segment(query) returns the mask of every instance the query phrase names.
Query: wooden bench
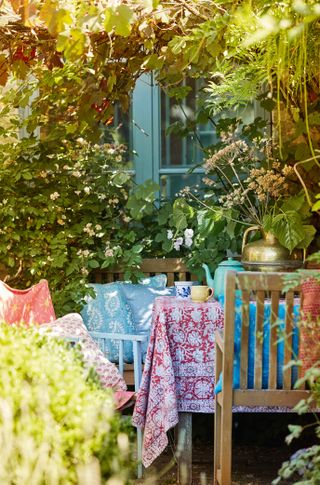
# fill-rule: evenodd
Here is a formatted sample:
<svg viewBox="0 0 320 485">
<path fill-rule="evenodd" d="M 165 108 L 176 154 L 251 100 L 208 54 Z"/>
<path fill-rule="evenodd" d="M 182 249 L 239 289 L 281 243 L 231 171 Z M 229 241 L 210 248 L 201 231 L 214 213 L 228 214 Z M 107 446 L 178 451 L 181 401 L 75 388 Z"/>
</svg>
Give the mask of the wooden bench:
<svg viewBox="0 0 320 485">
<path fill-rule="evenodd" d="M 180 443 L 183 436 L 184 445 L 177 460 L 178 462 L 178 482 L 182 485 L 191 484 L 192 476 L 192 417 L 191 413 L 179 413 L 179 422 L 175 432 L 176 444 Z M 197 281 L 197 276 L 189 272 L 181 259 L 175 258 L 168 258 L 164 259 L 145 259 L 140 268 L 146 277 L 161 274 L 167 274 L 167 286 L 173 286 L 175 281 Z M 139 345 L 142 343 L 141 336 L 133 336 L 131 335 L 124 338 L 132 341 L 135 359 L 135 364 L 124 364 L 119 357 L 119 368 L 129 386 L 134 385 L 136 392 L 139 387 L 142 370 L 141 353 Z M 114 268 L 94 272 L 94 277 L 92 281 L 96 283 L 108 283 L 120 280 L 124 280 L 124 270 L 119 266 Z M 108 338 L 115 340 L 119 339 L 119 356 L 121 355 L 123 346 L 123 336 L 108 334 Z M 137 431 L 138 452 L 138 461 L 141 461 L 142 437 L 140 430 Z M 139 479 L 142 475 L 142 467 L 139 465 L 138 474 Z M 90 332 L 93 337 L 99 338 L 99 333 Z"/>
<path fill-rule="evenodd" d="M 223 334 L 216 331 L 216 379 L 222 374 L 222 390 L 216 397 L 214 453 L 214 484 L 225 485 L 231 485 L 232 457 L 232 406 L 259 407 L 257 406 L 270 407 L 276 406 L 292 408 L 302 399 L 309 397 L 309 392 L 303 389 L 293 389 L 291 385 L 293 378 L 293 367 L 284 367 L 292 360 L 294 296 L 300 296 L 301 290 L 299 286 L 286 291 L 284 287 L 283 273 L 259 273 L 247 272 L 239 273 L 229 271 L 226 278 L 225 309 L 225 322 Z M 240 364 L 240 389 L 233 389 L 234 351 L 235 317 L 235 295 L 237 290 L 241 290 L 242 310 L 242 320 Z M 249 313 L 250 301 L 254 298 L 256 305 L 256 326 L 254 364 L 253 372 L 254 380 L 253 389 L 248 388 Z M 262 365 L 263 351 L 262 342 L 263 328 L 265 316 L 264 309 L 266 301 L 271 310 L 270 325 L 269 360 L 267 389 L 262 389 L 263 371 Z M 281 331 L 281 339 L 284 338 L 284 365 L 282 369 L 282 387 L 277 382 L 277 343 L 279 339 L 279 331 L 278 313 L 280 298 L 285 300 L 285 314 L 284 327 Z"/>
<path fill-rule="evenodd" d="M 173 286 L 175 281 L 196 281 L 197 277 L 189 272 L 183 262 L 180 258 L 152 259 L 144 259 L 140 269 L 146 277 L 161 274 L 167 274 L 167 286 Z M 120 267 L 115 267 L 113 268 L 96 271 L 93 274 L 92 282 L 97 283 L 107 283 L 124 280 L 124 269 Z M 139 375 L 139 371 L 134 374 L 134 364 L 123 364 L 123 362 L 119 362 L 120 368 L 126 381 L 127 385 L 132 386 L 139 387 L 139 382 L 137 385 L 137 375 Z M 141 342 L 145 339 L 138 338 L 142 336 L 128 336 L 127 340 L 131 340 L 134 342 Z M 108 334 L 108 338 L 112 338 L 114 340 L 119 340 L 119 344 L 121 349 L 121 336 Z M 91 333 L 93 337 L 98 338 L 99 334 L 97 333 Z M 139 349 L 137 349 L 135 353 L 139 353 Z"/>
</svg>

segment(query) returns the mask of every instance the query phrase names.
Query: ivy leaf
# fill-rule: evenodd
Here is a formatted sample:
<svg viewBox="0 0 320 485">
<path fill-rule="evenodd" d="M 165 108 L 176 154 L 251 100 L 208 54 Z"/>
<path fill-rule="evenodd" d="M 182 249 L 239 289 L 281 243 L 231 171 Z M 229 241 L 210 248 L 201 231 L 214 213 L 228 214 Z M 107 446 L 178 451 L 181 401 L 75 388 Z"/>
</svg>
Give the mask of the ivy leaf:
<svg viewBox="0 0 320 485">
<path fill-rule="evenodd" d="M 105 19 L 104 26 L 107 32 L 114 30 L 115 34 L 126 37 L 130 35 L 131 29 L 131 25 L 130 23 L 133 17 L 133 13 L 129 6 L 125 5 L 118 5 L 115 9 L 108 7 L 105 11 Z"/>
<path fill-rule="evenodd" d="M 57 8 L 57 2 L 52 0 L 46 0 L 43 5 L 40 12 L 40 19 L 44 21 L 48 28 L 49 33 L 54 36 L 65 30 L 66 25 L 72 25 L 72 19 L 70 14 L 68 10 L 62 8 L 62 9 Z"/>
<path fill-rule="evenodd" d="M 59 35 L 57 42 L 57 50 L 63 51 L 66 58 L 71 61 L 76 61 L 83 53 L 85 49 L 86 37 L 80 29 L 70 29 L 70 36 L 63 33 L 63 34 Z"/>
</svg>

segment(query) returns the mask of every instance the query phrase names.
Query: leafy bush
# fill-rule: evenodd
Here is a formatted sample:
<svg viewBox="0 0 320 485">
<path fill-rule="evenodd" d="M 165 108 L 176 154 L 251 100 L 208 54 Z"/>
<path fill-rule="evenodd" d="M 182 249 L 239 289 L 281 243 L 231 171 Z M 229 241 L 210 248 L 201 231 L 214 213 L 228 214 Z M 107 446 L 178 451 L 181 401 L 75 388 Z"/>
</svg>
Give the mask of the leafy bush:
<svg viewBox="0 0 320 485">
<path fill-rule="evenodd" d="M 0 325 L 0 444 L 2 452 L 0 467 L 0 483 L 4 485 L 13 483 L 20 485 L 100 483 L 100 478 L 106 480 L 111 477 L 117 477 L 122 484 L 129 483 L 130 462 L 130 450 L 126 424 L 114 410 L 112 391 L 101 389 L 91 374 L 86 372 L 76 349 L 70 349 L 66 343 L 51 337 L 40 336 L 34 329 L 28 330 Z"/>
<path fill-rule="evenodd" d="M 289 479 L 291 483 L 298 485 L 317 485 L 320 481 L 320 447 L 318 443 L 320 435 L 320 423 L 317 417 L 314 423 L 315 438 L 316 444 L 312 446 L 299 450 L 291 456 L 289 460 L 284 462 L 279 472 L 278 478 L 273 481 L 273 485 L 277 485 Z M 297 386 L 307 382 L 311 384 L 311 394 L 309 399 L 300 401 L 295 409 L 299 415 L 303 414 L 315 408 L 320 409 L 320 368 L 316 366 L 307 370 L 304 376 L 297 382 Z M 288 445 L 295 439 L 300 437 L 304 429 L 302 425 L 289 425 L 290 434 L 285 438 Z M 294 479 L 294 483 L 290 480 Z"/>
<path fill-rule="evenodd" d="M 55 309 L 59 315 L 79 310 L 84 296 L 89 291 L 86 285 L 88 273 L 95 268 L 120 261 L 132 268 L 140 261 L 142 246 L 136 244 L 137 234 L 128 228 L 129 219 L 124 209 L 132 182 L 128 164 L 124 161 L 125 147 L 119 144 L 96 145 L 75 137 L 51 141 L 48 136 L 44 141 L 27 137 L 16 143 L 3 144 L 0 156 L 0 188 L 2 196 L 0 202 L 0 262 L 4 266 L 11 285 L 28 286 L 43 278 L 47 279 L 52 290 Z"/>
</svg>

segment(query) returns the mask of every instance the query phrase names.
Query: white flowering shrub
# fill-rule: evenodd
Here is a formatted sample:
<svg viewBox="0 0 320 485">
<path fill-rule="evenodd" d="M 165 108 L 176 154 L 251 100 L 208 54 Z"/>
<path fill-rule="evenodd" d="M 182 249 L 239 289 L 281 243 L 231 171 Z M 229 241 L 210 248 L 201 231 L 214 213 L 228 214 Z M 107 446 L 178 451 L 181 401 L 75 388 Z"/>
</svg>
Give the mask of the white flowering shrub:
<svg viewBox="0 0 320 485">
<path fill-rule="evenodd" d="M 121 262 L 127 267 L 135 269 L 140 261 L 142 246 L 137 242 L 141 235 L 129 227 L 130 218 L 125 209 L 132 182 L 127 163 L 124 159 L 126 148 L 122 145 L 95 145 L 75 137 L 52 143 L 49 138 L 39 141 L 34 138 L 24 139 L 14 144 L 3 144 L 0 156 L 0 263 L 10 285 L 23 288 L 44 278 L 48 279 L 55 307 L 58 314 L 79 310 L 84 297 L 88 292 L 87 281 L 92 270 Z"/>
</svg>

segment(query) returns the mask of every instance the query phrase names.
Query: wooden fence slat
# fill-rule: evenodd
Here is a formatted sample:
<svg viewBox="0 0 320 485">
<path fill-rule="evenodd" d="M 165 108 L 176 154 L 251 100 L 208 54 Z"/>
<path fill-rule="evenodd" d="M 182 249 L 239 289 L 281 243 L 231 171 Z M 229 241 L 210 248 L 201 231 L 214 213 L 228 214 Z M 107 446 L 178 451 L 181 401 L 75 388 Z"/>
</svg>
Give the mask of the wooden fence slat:
<svg viewBox="0 0 320 485">
<path fill-rule="evenodd" d="M 264 313 L 264 304 L 265 292 L 259 289 L 256 293 L 256 331 L 255 354 L 254 377 L 254 386 L 257 390 L 262 388 L 262 355 L 263 335 Z"/>
<path fill-rule="evenodd" d="M 280 295 L 278 291 L 271 291 L 271 305 L 270 312 L 271 310 L 270 325 L 270 333 L 269 356 L 269 389 L 276 389 L 277 385 L 277 351 L 278 331 L 277 333 L 278 325 L 278 321 L 279 305 Z"/>
<path fill-rule="evenodd" d="M 286 293 L 285 305 L 286 305 L 285 330 L 285 338 L 284 345 L 285 343 L 284 360 L 284 366 L 292 359 L 292 347 L 293 325 L 293 314 L 294 298 L 294 294 L 291 290 Z M 283 371 L 283 389 L 291 389 L 291 379 L 292 367 Z"/>
<path fill-rule="evenodd" d="M 241 352 L 240 356 L 241 360 L 240 365 L 240 388 L 247 388 L 248 380 L 248 361 L 249 325 L 250 300 L 250 292 L 243 289 L 242 294 L 242 319 L 241 342 Z"/>
</svg>

